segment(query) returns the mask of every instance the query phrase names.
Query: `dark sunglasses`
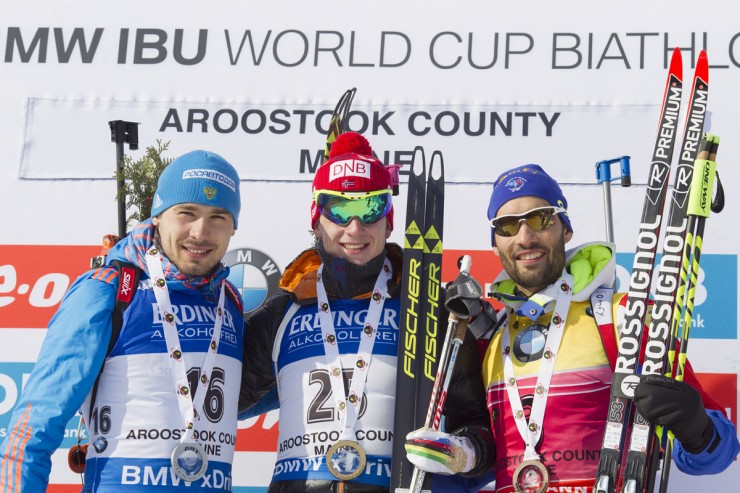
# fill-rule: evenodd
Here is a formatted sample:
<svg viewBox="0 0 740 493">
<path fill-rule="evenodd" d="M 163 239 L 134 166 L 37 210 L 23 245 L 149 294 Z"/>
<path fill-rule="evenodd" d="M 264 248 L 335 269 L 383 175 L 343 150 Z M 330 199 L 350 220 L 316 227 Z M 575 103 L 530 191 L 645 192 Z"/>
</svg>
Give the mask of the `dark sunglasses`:
<svg viewBox="0 0 740 493">
<path fill-rule="evenodd" d="M 536 208 L 520 214 L 505 215 L 494 218 L 490 220 L 490 225 L 496 235 L 504 237 L 510 237 L 518 234 L 522 221 L 525 221 L 530 229 L 534 231 L 541 231 L 549 227 L 553 222 L 555 214 L 568 212 L 563 207 L 546 206 Z"/>
</svg>

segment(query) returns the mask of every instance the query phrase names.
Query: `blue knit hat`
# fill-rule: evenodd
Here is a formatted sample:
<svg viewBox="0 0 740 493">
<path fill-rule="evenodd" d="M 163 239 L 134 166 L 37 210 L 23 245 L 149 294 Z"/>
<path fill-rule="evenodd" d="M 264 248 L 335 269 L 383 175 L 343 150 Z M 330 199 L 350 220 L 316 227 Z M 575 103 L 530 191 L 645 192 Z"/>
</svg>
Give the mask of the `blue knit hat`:
<svg viewBox="0 0 740 493">
<path fill-rule="evenodd" d="M 197 150 L 185 154 L 175 159 L 167 166 L 159 177 L 157 189 L 154 196 L 151 213 L 152 217 L 157 216 L 174 205 L 185 203 L 193 203 L 222 208 L 226 210 L 232 215 L 235 229 L 237 228 L 240 209 L 240 180 L 236 169 L 219 155 L 209 151 Z"/>
<path fill-rule="evenodd" d="M 497 214 L 500 208 L 507 202 L 518 197 L 531 196 L 542 198 L 551 205 L 567 209 L 567 202 L 558 183 L 553 179 L 539 166 L 535 164 L 528 164 L 510 170 L 503 173 L 495 180 L 487 214 L 489 220 L 493 219 Z M 565 213 L 560 215 L 561 220 L 569 231 L 573 231 L 568 215 Z M 491 244 L 495 245 L 495 234 L 491 228 Z"/>
</svg>

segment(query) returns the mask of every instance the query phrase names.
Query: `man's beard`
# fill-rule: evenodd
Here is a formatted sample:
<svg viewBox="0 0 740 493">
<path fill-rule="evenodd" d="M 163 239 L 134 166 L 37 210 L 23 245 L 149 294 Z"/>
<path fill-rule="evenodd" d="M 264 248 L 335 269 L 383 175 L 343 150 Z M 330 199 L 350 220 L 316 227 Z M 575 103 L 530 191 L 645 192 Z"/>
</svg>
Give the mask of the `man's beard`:
<svg viewBox="0 0 740 493">
<path fill-rule="evenodd" d="M 554 250 L 548 250 L 545 257 L 547 262 L 535 269 L 527 269 L 519 267 L 515 260 L 507 255 L 502 255 L 500 258 L 505 270 L 520 290 L 525 290 L 531 294 L 537 293 L 556 281 L 561 276 L 565 263 L 565 247 L 564 240 L 555 245 Z M 564 239 L 565 229 L 563 229 L 563 237 Z"/>
</svg>

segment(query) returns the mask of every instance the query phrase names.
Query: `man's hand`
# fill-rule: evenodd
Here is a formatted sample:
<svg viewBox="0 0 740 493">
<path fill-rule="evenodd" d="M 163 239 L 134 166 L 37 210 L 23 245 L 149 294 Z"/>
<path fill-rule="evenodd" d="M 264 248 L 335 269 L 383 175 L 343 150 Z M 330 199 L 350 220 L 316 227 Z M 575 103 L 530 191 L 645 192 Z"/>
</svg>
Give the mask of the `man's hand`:
<svg viewBox="0 0 740 493">
<path fill-rule="evenodd" d="M 711 420 L 707 415 L 699 392 L 688 383 L 657 375 L 642 375 L 639 383 L 635 390 L 634 400 L 639 413 L 653 424 L 662 425 L 671 430 L 687 452 L 692 453 L 698 453 L 704 450 L 709 444 L 714 434 L 714 426 Z"/>
<path fill-rule="evenodd" d="M 471 442 L 468 438 L 450 434 L 427 428 L 421 428 L 409 433 L 406 437 L 405 447 L 408 460 L 420 470 L 430 473 L 449 475 L 467 472 L 471 470 L 475 464 L 475 451 Z"/>
<path fill-rule="evenodd" d="M 445 304 L 446 309 L 461 319 L 468 319 L 477 316 L 481 310 L 481 299 L 483 292 L 480 283 L 469 274 L 470 273 L 466 271 L 460 273 L 454 281 L 446 285 Z M 469 262 L 466 266 L 461 266 L 461 269 L 469 269 Z"/>
</svg>

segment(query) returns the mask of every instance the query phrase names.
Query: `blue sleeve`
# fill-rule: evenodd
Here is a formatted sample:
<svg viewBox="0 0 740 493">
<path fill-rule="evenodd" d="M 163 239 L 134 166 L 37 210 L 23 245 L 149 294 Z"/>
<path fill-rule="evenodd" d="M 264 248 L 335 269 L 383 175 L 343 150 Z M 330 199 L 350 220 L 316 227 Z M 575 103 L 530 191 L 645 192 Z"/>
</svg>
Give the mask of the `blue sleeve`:
<svg viewBox="0 0 740 493">
<path fill-rule="evenodd" d="M 8 435 L 0 448 L 3 476 L 0 480 L 11 491 L 46 492 L 51 466 L 51 455 L 59 446 L 64 437 L 66 424 L 76 413 L 94 384 L 106 355 L 111 334 L 111 319 L 116 294 L 117 276 L 107 282 L 91 278 L 89 273 L 77 279 L 65 295 L 58 311 L 51 320 L 36 363 L 21 394 L 8 426 Z"/>
<path fill-rule="evenodd" d="M 686 452 L 678 440 L 674 440 L 673 460 L 680 471 L 692 475 L 703 475 L 716 474 L 725 470 L 734 460 L 740 451 L 740 444 L 738 440 L 734 424 L 719 411 L 713 410 L 707 410 L 708 415 L 714 424 L 715 434 L 711 442 L 704 451 L 697 454 L 693 454 Z M 719 443 L 713 447 L 719 437 Z"/>
</svg>

